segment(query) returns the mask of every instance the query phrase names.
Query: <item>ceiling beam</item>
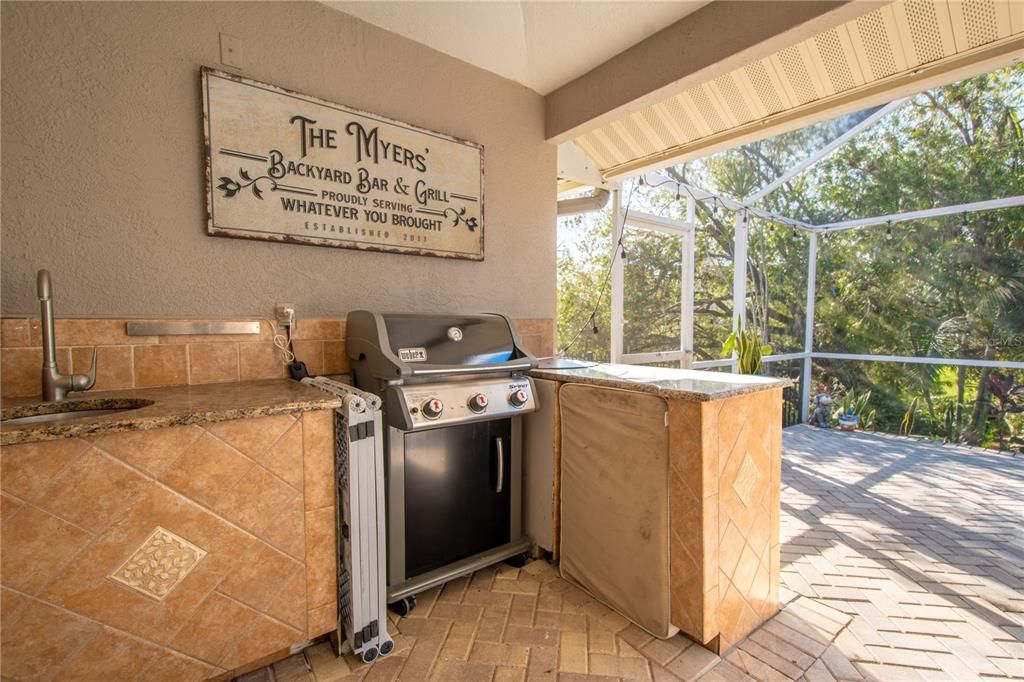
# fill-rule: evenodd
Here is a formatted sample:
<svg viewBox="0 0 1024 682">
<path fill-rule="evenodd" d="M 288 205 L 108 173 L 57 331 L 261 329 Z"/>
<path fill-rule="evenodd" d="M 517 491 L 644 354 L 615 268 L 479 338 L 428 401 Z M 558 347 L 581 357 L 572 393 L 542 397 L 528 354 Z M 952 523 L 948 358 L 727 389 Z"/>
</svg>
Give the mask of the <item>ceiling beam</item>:
<svg viewBox="0 0 1024 682">
<path fill-rule="evenodd" d="M 694 85 L 711 79 L 884 5 L 890 0 L 809 0 L 798 2 L 771 0 L 748 2 L 737 0 L 716 0 L 649 37 L 546 96 L 545 101 L 546 138 L 551 142 L 560 143 L 608 121 L 618 118 Z"/>
</svg>

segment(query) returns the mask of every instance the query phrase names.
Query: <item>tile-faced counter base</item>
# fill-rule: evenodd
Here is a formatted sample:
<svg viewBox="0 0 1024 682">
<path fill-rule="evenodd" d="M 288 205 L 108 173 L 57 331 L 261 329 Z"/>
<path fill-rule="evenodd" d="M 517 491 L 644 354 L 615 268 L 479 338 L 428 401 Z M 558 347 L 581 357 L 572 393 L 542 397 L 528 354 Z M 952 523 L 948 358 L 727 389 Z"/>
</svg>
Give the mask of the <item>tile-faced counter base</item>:
<svg viewBox="0 0 1024 682">
<path fill-rule="evenodd" d="M 200 680 L 239 668 L 336 628 L 335 521 L 333 486 L 333 410 L 301 413 L 6 446 L 0 450 L 2 626 L 4 634 L 0 673 L 6 678 Z"/>
</svg>

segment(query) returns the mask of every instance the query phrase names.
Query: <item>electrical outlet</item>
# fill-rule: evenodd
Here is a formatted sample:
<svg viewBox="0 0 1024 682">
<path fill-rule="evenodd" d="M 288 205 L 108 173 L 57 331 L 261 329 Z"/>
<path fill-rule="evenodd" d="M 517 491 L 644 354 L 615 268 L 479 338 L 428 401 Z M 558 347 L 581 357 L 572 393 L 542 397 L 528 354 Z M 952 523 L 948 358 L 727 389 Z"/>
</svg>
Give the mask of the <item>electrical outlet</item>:
<svg viewBox="0 0 1024 682">
<path fill-rule="evenodd" d="M 275 317 L 279 326 L 294 329 L 297 322 L 295 309 L 294 305 L 278 303 L 275 308 Z"/>
</svg>

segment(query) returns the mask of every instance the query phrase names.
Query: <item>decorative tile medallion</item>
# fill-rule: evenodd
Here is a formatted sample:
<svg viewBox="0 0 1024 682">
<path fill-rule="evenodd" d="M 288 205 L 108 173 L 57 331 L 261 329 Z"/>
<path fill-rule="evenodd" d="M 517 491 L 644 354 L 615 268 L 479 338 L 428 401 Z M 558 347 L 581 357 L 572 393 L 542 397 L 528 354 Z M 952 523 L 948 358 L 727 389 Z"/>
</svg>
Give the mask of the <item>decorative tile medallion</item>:
<svg viewBox="0 0 1024 682">
<path fill-rule="evenodd" d="M 160 601 L 165 597 L 192 571 L 207 552 L 181 537 L 163 528 L 158 526 L 126 562 L 108 577 Z"/>
<path fill-rule="evenodd" d="M 749 453 L 745 453 L 744 457 L 732 486 L 733 489 L 745 506 L 749 507 L 752 496 L 760 480 L 761 476 L 760 471 Z"/>
</svg>

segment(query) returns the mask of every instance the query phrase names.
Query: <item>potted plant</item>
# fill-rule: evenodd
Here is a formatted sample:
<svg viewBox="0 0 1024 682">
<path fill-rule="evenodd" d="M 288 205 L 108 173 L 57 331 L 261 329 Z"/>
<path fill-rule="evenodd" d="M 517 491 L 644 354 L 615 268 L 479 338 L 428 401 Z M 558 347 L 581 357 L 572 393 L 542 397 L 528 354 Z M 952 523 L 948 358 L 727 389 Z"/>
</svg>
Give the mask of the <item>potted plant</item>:
<svg viewBox="0 0 1024 682">
<path fill-rule="evenodd" d="M 742 329 L 736 328 L 723 343 L 722 349 L 725 356 L 730 356 L 735 351 L 737 355 L 739 373 L 744 374 L 760 374 L 762 366 L 762 357 L 771 353 L 771 346 L 762 343 L 757 333 L 749 329 Z"/>
<path fill-rule="evenodd" d="M 857 429 L 861 416 L 866 408 L 871 392 L 868 391 L 858 396 L 851 391 L 846 393 L 843 397 L 841 404 L 839 413 L 837 417 L 840 429 L 844 431 L 853 431 Z"/>
</svg>

